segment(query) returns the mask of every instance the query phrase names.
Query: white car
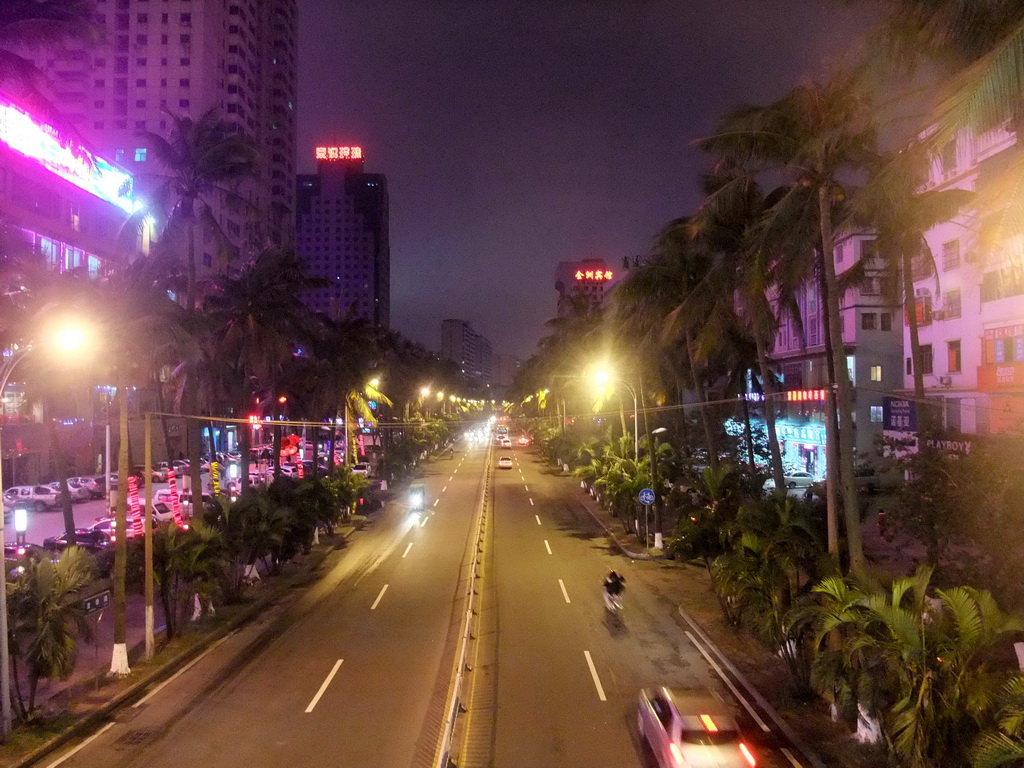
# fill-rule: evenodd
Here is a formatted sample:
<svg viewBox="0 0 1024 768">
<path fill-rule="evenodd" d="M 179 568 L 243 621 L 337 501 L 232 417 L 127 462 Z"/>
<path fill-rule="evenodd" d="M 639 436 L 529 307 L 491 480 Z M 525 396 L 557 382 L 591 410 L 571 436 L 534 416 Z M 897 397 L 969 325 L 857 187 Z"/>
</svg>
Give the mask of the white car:
<svg viewBox="0 0 1024 768">
<path fill-rule="evenodd" d="M 680 768 L 685 765 L 694 768 L 754 768 L 757 762 L 753 752 L 742 740 L 737 721 L 726 704 L 706 691 L 677 691 L 662 687 L 641 690 L 639 700 L 637 724 L 640 738 L 650 747 L 656 765 L 662 768 Z"/>
<path fill-rule="evenodd" d="M 59 492 L 45 485 L 16 486 L 5 490 L 3 494 L 3 505 L 9 507 L 24 506 L 34 511 L 39 511 L 58 506 L 60 502 L 60 496 Z"/>
<path fill-rule="evenodd" d="M 358 474 L 366 476 L 369 474 L 369 470 L 370 468 L 368 462 L 360 462 L 353 465 L 351 469 L 352 474 Z"/>
<path fill-rule="evenodd" d="M 74 483 L 68 478 L 68 491 L 72 502 L 75 503 L 88 500 L 92 498 L 90 491 L 83 486 Z M 48 483 L 45 485 L 57 492 L 59 499 L 60 489 L 60 484 L 58 480 L 54 482 Z"/>
<path fill-rule="evenodd" d="M 500 469 L 513 469 L 513 462 L 511 457 L 507 456 L 501 456 L 498 460 L 497 467 Z"/>
<path fill-rule="evenodd" d="M 784 473 L 784 481 L 788 489 L 807 488 L 811 486 L 815 481 L 814 476 L 809 472 L 798 470 Z M 770 490 L 775 488 L 775 482 L 773 478 L 769 478 L 764 484 L 764 488 Z"/>
</svg>

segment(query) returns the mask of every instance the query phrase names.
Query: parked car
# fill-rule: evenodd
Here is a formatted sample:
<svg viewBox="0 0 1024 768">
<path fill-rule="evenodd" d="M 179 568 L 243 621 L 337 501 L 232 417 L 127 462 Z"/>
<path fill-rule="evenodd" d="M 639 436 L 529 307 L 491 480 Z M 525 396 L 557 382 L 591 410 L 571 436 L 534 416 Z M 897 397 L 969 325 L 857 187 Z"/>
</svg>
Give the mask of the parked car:
<svg viewBox="0 0 1024 768">
<path fill-rule="evenodd" d="M 112 545 L 113 539 L 109 533 L 98 529 L 90 528 L 77 528 L 75 532 L 76 545 L 91 552 L 103 551 Z M 43 546 L 46 550 L 61 551 L 68 546 L 67 533 L 62 534 L 44 539 Z"/>
<path fill-rule="evenodd" d="M 369 474 L 370 466 L 368 462 L 360 462 L 352 465 L 351 472 L 354 474 L 358 474 L 366 476 Z"/>
<path fill-rule="evenodd" d="M 4 491 L 3 498 L 3 505 L 13 507 L 23 505 L 34 511 L 39 512 L 60 505 L 60 492 L 45 485 L 29 485 L 27 486 L 14 486 Z"/>
<path fill-rule="evenodd" d="M 68 492 L 72 502 L 75 503 L 91 499 L 91 495 L 88 490 L 78 485 L 72 483 L 70 478 L 67 483 L 68 487 Z M 52 488 L 58 495 L 60 499 L 61 490 L 59 481 L 47 483 L 45 487 Z"/>
<path fill-rule="evenodd" d="M 784 481 L 788 489 L 803 488 L 809 488 L 815 481 L 814 476 L 809 472 L 801 470 L 789 472 L 784 473 Z M 769 478 L 764 485 L 765 490 L 770 490 L 775 488 L 775 483 L 774 478 Z"/>
<path fill-rule="evenodd" d="M 99 499 L 104 497 L 105 491 L 102 485 L 102 478 L 98 481 L 96 477 L 86 476 L 77 476 L 68 478 L 69 484 L 73 483 L 78 486 L 86 489 L 92 499 Z"/>
<path fill-rule="evenodd" d="M 678 768 L 682 766 L 714 766 L 718 768 L 754 768 L 757 761 L 751 749 L 743 742 L 737 721 L 727 705 L 708 692 L 673 690 L 663 687 L 644 689 L 640 692 L 637 721 L 639 736 L 649 747 L 659 768 Z"/>
</svg>

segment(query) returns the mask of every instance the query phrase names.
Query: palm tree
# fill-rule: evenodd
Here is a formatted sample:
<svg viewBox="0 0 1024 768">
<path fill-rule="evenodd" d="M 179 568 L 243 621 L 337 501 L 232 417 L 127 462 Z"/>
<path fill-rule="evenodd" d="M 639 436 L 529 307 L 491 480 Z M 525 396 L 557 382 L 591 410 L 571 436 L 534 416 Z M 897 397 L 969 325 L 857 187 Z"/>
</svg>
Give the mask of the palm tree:
<svg viewBox="0 0 1024 768">
<path fill-rule="evenodd" d="M 1003 766 L 1020 766 L 1024 760 L 1024 675 L 1015 675 L 1006 682 L 998 694 L 997 727 L 987 729 L 975 742 L 971 750 L 971 768 L 999 768 Z"/>
<path fill-rule="evenodd" d="M 699 141 L 702 148 L 738 166 L 777 171 L 789 176 L 792 185 L 789 192 L 774 205 L 773 215 L 778 221 L 803 220 L 809 210 L 813 211 L 819 237 L 796 257 L 805 259 L 804 275 L 816 272 L 822 277 L 831 380 L 836 392 L 839 425 L 838 446 L 839 467 L 829 463 L 828 471 L 842 482 L 844 513 L 851 570 L 861 573 L 865 566 L 860 526 L 858 497 L 854 474 L 854 452 L 852 406 L 852 386 L 848 375 L 840 312 L 840 290 L 833 254 L 837 241 L 837 216 L 848 196 L 842 176 L 868 166 L 876 157 L 871 105 L 853 75 L 842 75 L 824 84 L 806 82 L 772 105 L 739 109 L 725 116 L 715 134 Z"/>
<path fill-rule="evenodd" d="M 67 680 L 73 672 L 77 655 L 77 638 L 91 638 L 91 627 L 86 618 L 82 602 L 75 594 L 89 584 L 93 576 L 93 559 L 88 553 L 77 547 L 68 547 L 56 562 L 46 558 L 27 558 L 24 570 L 13 583 L 10 596 L 16 653 L 26 664 L 29 683 L 28 700 L 23 706 L 26 717 L 31 717 L 35 707 L 35 697 L 39 681 L 43 679 Z"/>
</svg>

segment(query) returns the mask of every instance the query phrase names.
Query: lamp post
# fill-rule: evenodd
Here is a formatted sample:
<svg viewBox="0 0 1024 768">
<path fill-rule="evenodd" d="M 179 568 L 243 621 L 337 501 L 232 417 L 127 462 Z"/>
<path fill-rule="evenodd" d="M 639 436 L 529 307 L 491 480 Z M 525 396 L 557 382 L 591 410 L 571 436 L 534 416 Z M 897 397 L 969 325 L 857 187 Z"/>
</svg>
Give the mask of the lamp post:
<svg viewBox="0 0 1024 768">
<path fill-rule="evenodd" d="M 653 438 L 653 448 L 651 454 L 651 468 L 652 482 L 655 492 L 655 500 L 654 504 L 655 518 L 655 540 L 654 545 L 655 549 L 663 549 L 663 540 L 660 507 L 660 501 L 664 488 L 664 484 L 659 484 L 657 472 L 657 461 L 658 435 L 665 433 L 667 429 L 663 427 L 655 428 L 650 434 Z"/>
<path fill-rule="evenodd" d="M 632 396 L 634 405 L 634 459 L 638 464 L 639 458 L 639 448 L 638 400 L 636 391 L 627 381 L 620 379 L 612 378 L 608 372 L 603 370 L 600 370 L 595 373 L 595 380 L 598 385 L 605 385 L 611 383 L 616 383 L 625 386 Z"/>
</svg>

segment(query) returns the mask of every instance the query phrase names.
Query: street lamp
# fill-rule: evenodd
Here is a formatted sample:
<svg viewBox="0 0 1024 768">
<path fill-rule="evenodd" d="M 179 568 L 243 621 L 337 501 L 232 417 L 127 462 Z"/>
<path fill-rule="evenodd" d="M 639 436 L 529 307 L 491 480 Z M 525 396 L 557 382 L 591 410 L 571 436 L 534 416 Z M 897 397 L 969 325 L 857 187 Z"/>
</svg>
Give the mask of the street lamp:
<svg viewBox="0 0 1024 768">
<path fill-rule="evenodd" d="M 594 372 L 594 380 L 600 386 L 604 386 L 615 383 L 623 385 L 630 393 L 633 399 L 634 407 L 634 458 L 635 462 L 639 463 L 639 449 L 638 400 L 636 391 L 628 382 L 622 379 L 613 378 L 606 370 L 600 369 Z"/>
<path fill-rule="evenodd" d="M 657 461 L 658 435 L 665 433 L 668 430 L 664 427 L 659 427 L 651 431 L 653 439 L 653 448 L 651 452 L 651 470 L 652 482 L 655 492 L 655 540 L 654 545 L 655 549 L 663 549 L 663 540 L 660 509 L 660 505 L 661 495 L 664 490 L 664 484 L 659 485 L 657 470 Z"/>
<path fill-rule="evenodd" d="M 10 668 L 7 603 L 6 565 L 0 569 L 0 741 L 6 742 L 10 734 L 12 726 L 12 716 L 10 692 Z M 85 346 L 86 334 L 82 325 L 61 325 L 51 329 L 47 334 L 50 352 L 69 353 L 77 351 Z M 3 361 L 0 365 L 0 397 L 5 393 L 11 376 L 18 365 L 34 348 L 31 344 L 16 347 L 3 355 Z M 0 439 L 0 499 L 3 493 L 2 472 L 2 439 Z M 5 533 L 4 526 L 0 526 L 0 551 L 5 551 Z"/>
</svg>

